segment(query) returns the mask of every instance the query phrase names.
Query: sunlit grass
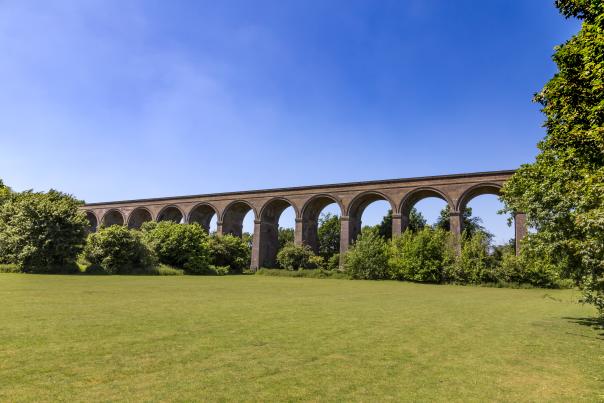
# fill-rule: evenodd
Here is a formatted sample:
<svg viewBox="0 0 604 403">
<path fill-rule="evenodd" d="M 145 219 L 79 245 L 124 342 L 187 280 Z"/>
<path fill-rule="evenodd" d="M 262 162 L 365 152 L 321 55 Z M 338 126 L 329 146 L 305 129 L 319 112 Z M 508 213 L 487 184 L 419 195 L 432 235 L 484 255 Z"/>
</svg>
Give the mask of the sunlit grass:
<svg viewBox="0 0 604 403">
<path fill-rule="evenodd" d="M 578 290 L 504 289 L 384 282 L 248 276 L 201 277 L 189 276 L 67 276 L 0 274 L 0 401 L 205 400 L 308 400 L 375 401 L 379 400 L 532 401 L 596 401 L 604 398 L 604 338 L 588 319 L 595 314 L 591 307 L 578 304 Z"/>
</svg>

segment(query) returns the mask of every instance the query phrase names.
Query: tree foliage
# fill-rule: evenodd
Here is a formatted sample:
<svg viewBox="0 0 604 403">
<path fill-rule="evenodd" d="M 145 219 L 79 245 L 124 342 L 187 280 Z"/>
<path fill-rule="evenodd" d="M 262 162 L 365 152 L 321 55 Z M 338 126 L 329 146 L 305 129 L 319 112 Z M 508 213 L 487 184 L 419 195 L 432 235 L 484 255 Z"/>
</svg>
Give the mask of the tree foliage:
<svg viewBox="0 0 604 403">
<path fill-rule="evenodd" d="M 250 267 L 251 249 L 248 245 L 245 239 L 228 234 L 220 236 L 212 235 L 209 239 L 209 251 L 211 258 L 211 262 L 214 266 L 223 267 L 229 267 L 229 273 L 241 273 Z"/>
<path fill-rule="evenodd" d="M 354 279 L 385 279 L 389 277 L 388 255 L 387 244 L 386 240 L 381 236 L 376 228 L 372 227 L 365 227 L 362 231 L 358 238 L 345 255 L 344 266 L 346 272 Z"/>
<path fill-rule="evenodd" d="M 326 214 L 322 214 L 319 218 L 317 234 L 318 235 L 319 255 L 328 260 L 333 256 L 339 252 L 340 244 L 340 219 L 338 215 L 333 215 L 328 213 Z"/>
<path fill-rule="evenodd" d="M 490 237 L 491 236 L 482 225 L 482 220 L 478 217 L 472 217 L 472 207 L 467 207 L 463 210 L 462 217 L 462 223 L 463 231 L 467 237 L 471 237 L 478 232 L 481 232 Z M 450 209 L 448 205 L 443 209 L 442 209 L 436 223 L 435 224 L 435 228 L 440 228 L 450 232 Z"/>
<path fill-rule="evenodd" d="M 604 313 L 604 3 L 600 0 L 557 0 L 556 5 L 565 17 L 575 17 L 583 20 L 581 30 L 564 44 L 556 47 L 553 59 L 559 70 L 535 97 L 535 101 L 541 104 L 545 119 L 546 136 L 538 145 L 540 152 L 533 163 L 522 166 L 504 186 L 502 195 L 508 212 L 526 212 L 528 224 L 538 230 L 528 236 L 523 249 L 532 256 L 541 257 L 543 264 L 554 265 L 559 272 L 572 271 L 575 278 L 580 280 L 584 287 L 587 301 L 593 303 Z"/>
<path fill-rule="evenodd" d="M 93 266 L 99 267 L 102 272 L 109 274 L 129 274 L 135 272 L 142 272 L 156 265 L 156 258 L 153 253 L 144 242 L 142 234 L 138 231 L 130 230 L 124 226 L 114 225 L 113 226 L 101 228 L 96 232 L 89 234 L 87 242 L 84 250 L 84 256 Z M 98 271 L 90 268 L 86 271 Z"/>
<path fill-rule="evenodd" d="M 73 266 L 77 256 L 84 246 L 88 222 L 83 214 L 77 209 L 82 202 L 69 195 L 53 190 L 46 193 L 27 191 L 19 193 L 13 193 L 3 185 L 0 191 L 3 200 L 0 204 L 0 255 L 5 262 L 18 264 L 23 271 L 40 272 L 49 272 L 62 271 L 69 266 Z"/>
<path fill-rule="evenodd" d="M 406 280 L 437 283 L 442 281 L 445 268 L 451 261 L 453 254 L 449 247 L 449 235 L 444 229 L 434 229 L 426 227 L 418 231 L 406 231 L 400 236 L 393 239 L 389 245 L 389 263 L 391 271 L 391 278 L 399 280 Z"/>
<path fill-rule="evenodd" d="M 292 243 L 288 243 L 277 253 L 277 261 L 280 267 L 287 270 L 296 270 L 308 268 L 314 268 L 313 259 L 314 254 L 311 248 L 306 245 L 295 245 Z"/>
<path fill-rule="evenodd" d="M 278 239 L 279 249 L 283 248 L 286 245 L 294 242 L 294 236 L 295 238 L 294 229 L 292 228 L 287 228 L 279 227 L 278 230 Z"/>
<path fill-rule="evenodd" d="M 209 242 L 208 236 L 204 229 L 197 223 L 187 224 L 180 224 L 169 221 L 162 221 L 158 223 L 147 223 L 143 224 L 142 229 L 144 239 L 158 257 L 160 262 L 166 264 L 180 268 L 192 274 L 205 274 L 213 272 L 210 267 L 211 262 Z"/>
</svg>

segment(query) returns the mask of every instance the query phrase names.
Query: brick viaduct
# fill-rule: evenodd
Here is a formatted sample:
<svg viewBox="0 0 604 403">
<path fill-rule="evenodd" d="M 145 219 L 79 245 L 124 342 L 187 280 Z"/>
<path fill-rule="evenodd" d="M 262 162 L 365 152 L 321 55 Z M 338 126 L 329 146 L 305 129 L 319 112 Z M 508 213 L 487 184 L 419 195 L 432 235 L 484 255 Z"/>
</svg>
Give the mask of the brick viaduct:
<svg viewBox="0 0 604 403">
<path fill-rule="evenodd" d="M 309 245 L 316 250 L 318 218 L 323 208 L 335 202 L 340 208 L 341 226 L 340 253 L 344 253 L 356 238 L 361 228 L 361 217 L 364 210 L 370 203 L 379 200 L 387 200 L 393 213 L 392 227 L 393 235 L 399 234 L 406 229 L 409 213 L 413 206 L 423 198 L 436 197 L 445 201 L 450 209 L 451 232 L 459 235 L 462 230 L 461 212 L 472 198 L 484 194 L 498 195 L 502 185 L 515 171 L 496 171 L 436 176 L 323 185 L 223 193 L 121 201 L 85 204 L 82 208 L 86 213 L 93 231 L 100 225 L 126 225 L 131 228 L 139 228 L 144 222 L 168 220 L 187 223 L 197 222 L 208 231 L 212 216 L 217 215 L 217 234 L 232 234 L 241 237 L 244 216 L 251 210 L 254 215 L 254 226 L 251 269 L 274 266 L 278 245 L 278 224 L 281 213 L 291 205 L 295 211 L 295 243 Z M 526 234 L 525 215 L 518 212 L 515 216 L 515 234 L 517 251 L 520 241 Z"/>
</svg>

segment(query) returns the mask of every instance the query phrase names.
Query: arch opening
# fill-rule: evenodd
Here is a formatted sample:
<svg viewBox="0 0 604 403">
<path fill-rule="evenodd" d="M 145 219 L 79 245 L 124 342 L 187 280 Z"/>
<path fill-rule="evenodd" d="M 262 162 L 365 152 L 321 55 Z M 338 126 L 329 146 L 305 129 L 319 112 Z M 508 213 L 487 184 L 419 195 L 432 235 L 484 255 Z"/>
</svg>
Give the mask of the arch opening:
<svg viewBox="0 0 604 403">
<path fill-rule="evenodd" d="M 152 217 L 150 211 L 143 207 L 139 207 L 134 210 L 131 213 L 128 220 L 128 228 L 133 229 L 140 229 L 142 225 L 146 222 L 152 221 Z"/>
<path fill-rule="evenodd" d="M 349 243 L 354 242 L 360 233 L 362 228 L 367 227 L 375 227 L 383 237 L 390 238 L 392 235 L 392 214 L 395 209 L 394 205 L 386 196 L 379 193 L 372 192 L 366 193 L 356 197 L 351 204 L 349 210 Z"/>
<path fill-rule="evenodd" d="M 89 225 L 87 228 L 87 233 L 96 232 L 98 227 L 98 221 L 95 214 L 90 211 L 86 211 L 86 217 L 89 223 Z"/>
<path fill-rule="evenodd" d="M 315 253 L 327 259 L 338 253 L 340 248 L 340 218 L 342 214 L 342 210 L 341 205 L 338 200 L 331 196 L 327 195 L 319 195 L 309 200 L 304 206 L 302 212 L 302 243 L 311 247 Z"/>
<path fill-rule="evenodd" d="M 120 211 L 114 209 L 107 212 L 104 216 L 102 220 L 102 222 L 103 226 L 108 227 L 114 225 L 124 225 L 124 218 Z"/>
<path fill-rule="evenodd" d="M 438 190 L 433 188 L 421 188 L 413 191 L 406 195 L 403 199 L 400 206 L 401 216 L 401 232 L 409 229 L 415 231 L 419 230 L 427 225 L 435 227 L 437 226 L 441 227 L 446 226 L 448 229 L 448 222 L 446 222 L 451 204 L 445 194 Z"/>
<path fill-rule="evenodd" d="M 291 218 L 296 218 L 296 212 L 292 203 L 287 200 L 279 198 L 267 202 L 260 212 L 260 219 L 261 223 L 259 245 L 259 262 L 261 267 L 277 267 L 276 257 L 280 247 L 280 220 L 284 212 L 291 208 L 289 217 L 285 216 L 284 225 L 286 220 L 290 226 L 288 231 L 281 231 L 285 235 L 293 235 L 293 231 L 291 231 Z M 284 244 L 289 239 L 281 239 Z"/>
<path fill-rule="evenodd" d="M 253 232 L 253 221 L 255 217 L 252 207 L 246 202 L 240 201 L 236 201 L 227 206 L 223 214 L 222 221 L 222 234 L 230 234 L 235 236 L 242 237 L 244 230 L 244 223 L 246 232 Z M 251 212 L 253 214 L 247 214 Z"/>
<path fill-rule="evenodd" d="M 158 215 L 157 222 L 165 221 L 169 221 L 177 223 L 184 223 L 183 217 L 184 218 L 183 214 L 180 209 L 174 206 L 168 206 L 161 211 Z"/>
<path fill-rule="evenodd" d="M 217 213 L 214 207 L 208 204 L 201 204 L 194 207 L 190 212 L 188 222 L 191 223 L 197 223 L 209 233 L 216 231 L 217 221 Z"/>
</svg>

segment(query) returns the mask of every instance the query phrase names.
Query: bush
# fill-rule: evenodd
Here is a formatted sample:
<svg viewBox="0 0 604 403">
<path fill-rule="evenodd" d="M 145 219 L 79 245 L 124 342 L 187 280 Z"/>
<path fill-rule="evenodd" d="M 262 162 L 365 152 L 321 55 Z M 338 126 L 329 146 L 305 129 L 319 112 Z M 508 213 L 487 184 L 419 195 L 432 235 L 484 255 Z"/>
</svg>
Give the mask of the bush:
<svg viewBox="0 0 604 403">
<path fill-rule="evenodd" d="M 450 241 L 448 233 L 441 229 L 433 229 L 429 227 L 425 227 L 417 232 L 406 231 L 401 235 L 393 239 L 390 244 L 390 256 L 389 263 L 391 272 L 389 273 L 393 279 L 437 283 L 442 281 L 444 272 L 451 262 L 453 254 L 449 243 Z"/>
<path fill-rule="evenodd" d="M 364 229 L 359 237 L 346 254 L 344 266 L 347 273 L 354 279 L 384 279 L 389 277 L 387 244 L 375 229 L 374 228 Z"/>
<path fill-rule="evenodd" d="M 0 264 L 0 273 L 20 273 L 21 271 L 20 267 L 18 265 L 14 264 Z"/>
<path fill-rule="evenodd" d="M 194 274 L 210 274 L 210 255 L 209 238 L 204 229 L 198 223 L 188 224 L 180 224 L 168 221 L 164 221 L 157 223 L 145 223 L 142 227 L 142 231 L 144 239 L 157 256 L 160 263 L 184 269 L 187 273 Z"/>
<path fill-rule="evenodd" d="M 337 253 L 333 255 L 332 255 L 327 261 L 325 265 L 325 269 L 329 271 L 336 271 L 339 269 L 340 263 L 340 255 L 341 254 Z"/>
<path fill-rule="evenodd" d="M 224 266 L 228 267 L 230 273 L 242 273 L 250 267 L 251 254 L 251 250 L 247 242 L 241 238 L 228 234 L 230 235 L 214 236 L 209 237 L 209 251 L 212 264 L 216 266 Z"/>
<path fill-rule="evenodd" d="M 496 281 L 494 270 L 491 264 L 493 260 L 489 254 L 490 238 L 479 230 L 470 236 L 462 238 L 462 242 L 461 253 L 455 260 L 454 264 L 448 266 L 446 273 L 447 280 L 450 282 L 464 284 L 478 284 L 482 282 L 491 282 Z"/>
<path fill-rule="evenodd" d="M 288 243 L 277 253 L 277 261 L 280 267 L 287 270 L 298 270 L 304 268 L 312 268 L 311 259 L 314 255 L 312 249 L 307 245 L 296 245 L 292 243 Z"/>
<path fill-rule="evenodd" d="M 84 256 L 92 265 L 86 272 L 93 274 L 132 274 L 138 271 L 145 271 L 153 268 L 156 264 L 156 259 L 152 252 L 143 241 L 140 232 L 127 229 L 126 227 L 114 225 L 106 228 L 101 228 L 95 233 L 90 233 L 84 252 Z"/>
<path fill-rule="evenodd" d="M 71 269 L 78 255 L 84 247 L 88 222 L 83 214 L 77 208 L 82 203 L 71 196 L 52 190 L 47 193 L 35 193 L 31 191 L 8 194 L 0 205 L 0 255 L 4 263 L 10 263 L 17 264 L 25 272 L 49 273 L 54 272 L 63 272 L 67 269 Z"/>
</svg>

